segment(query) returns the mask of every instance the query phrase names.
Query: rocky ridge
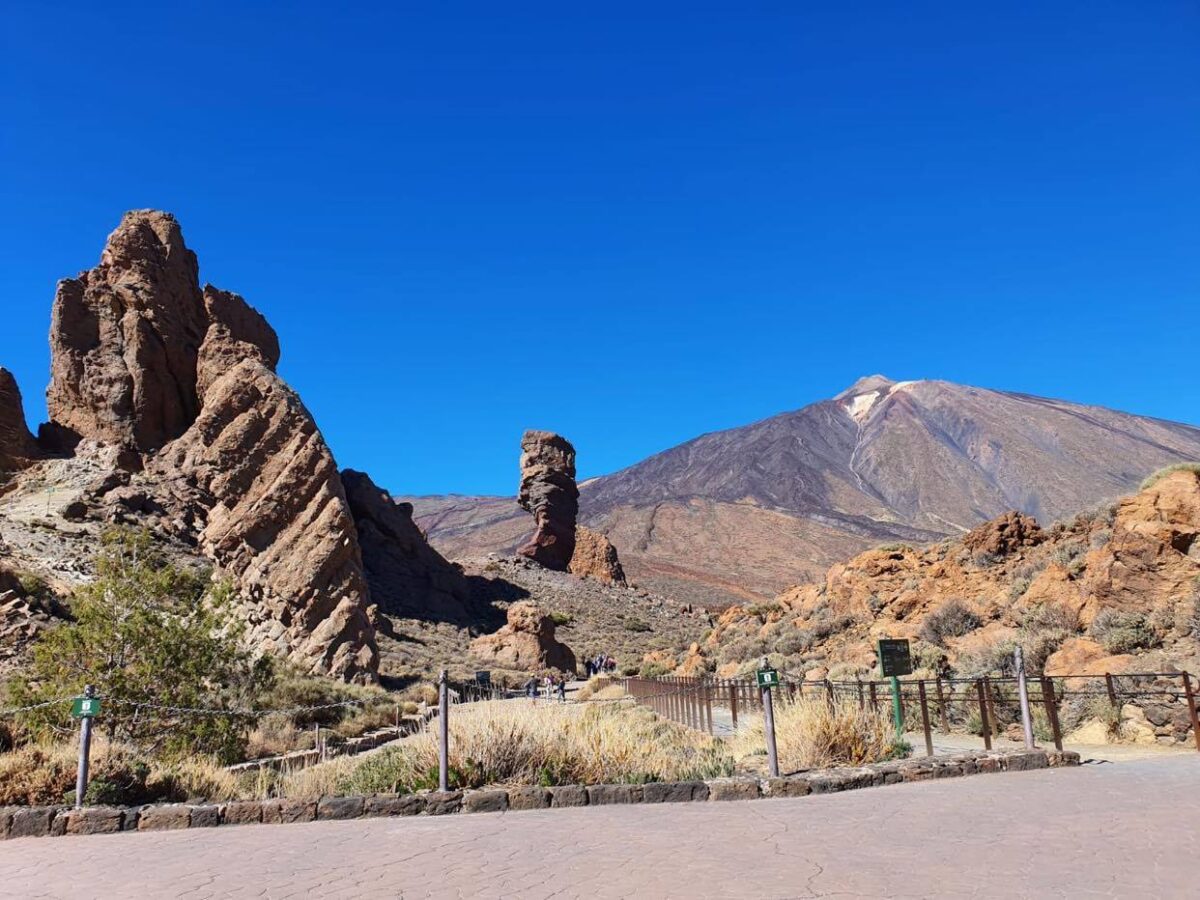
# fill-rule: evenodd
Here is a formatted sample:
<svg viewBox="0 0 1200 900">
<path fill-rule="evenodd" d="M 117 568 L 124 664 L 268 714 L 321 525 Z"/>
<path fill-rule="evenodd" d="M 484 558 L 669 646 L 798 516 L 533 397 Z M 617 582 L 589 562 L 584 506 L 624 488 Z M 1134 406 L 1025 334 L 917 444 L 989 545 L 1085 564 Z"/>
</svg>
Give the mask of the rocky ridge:
<svg viewBox="0 0 1200 900">
<path fill-rule="evenodd" d="M 742 670 L 763 653 L 777 654 L 781 665 L 817 678 L 865 676 L 875 670 L 874 642 L 881 637 L 910 638 L 919 664 L 927 675 L 950 673 L 971 676 L 1009 670 L 1012 648 L 1022 645 L 1030 670 L 1055 675 L 1102 676 L 1106 673 L 1196 671 L 1200 668 L 1200 466 L 1178 466 L 1148 480 L 1142 491 L 1044 530 L 1027 517 L 1011 513 L 977 527 L 962 538 L 919 548 L 901 544 L 871 550 L 830 568 L 822 581 L 794 587 L 767 604 L 737 606 L 726 611 L 698 650 L 704 669 L 726 674 Z"/>
</svg>

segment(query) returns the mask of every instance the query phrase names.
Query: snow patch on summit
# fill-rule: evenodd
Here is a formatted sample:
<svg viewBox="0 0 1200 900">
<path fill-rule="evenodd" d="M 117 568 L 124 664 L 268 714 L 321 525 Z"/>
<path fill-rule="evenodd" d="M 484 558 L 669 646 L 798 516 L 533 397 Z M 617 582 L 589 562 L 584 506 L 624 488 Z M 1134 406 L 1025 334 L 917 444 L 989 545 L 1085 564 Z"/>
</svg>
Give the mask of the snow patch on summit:
<svg viewBox="0 0 1200 900">
<path fill-rule="evenodd" d="M 860 423 L 865 419 L 880 396 L 881 391 L 873 391 L 866 393 L 857 395 L 852 398 L 847 406 L 847 412 L 855 421 Z"/>
</svg>

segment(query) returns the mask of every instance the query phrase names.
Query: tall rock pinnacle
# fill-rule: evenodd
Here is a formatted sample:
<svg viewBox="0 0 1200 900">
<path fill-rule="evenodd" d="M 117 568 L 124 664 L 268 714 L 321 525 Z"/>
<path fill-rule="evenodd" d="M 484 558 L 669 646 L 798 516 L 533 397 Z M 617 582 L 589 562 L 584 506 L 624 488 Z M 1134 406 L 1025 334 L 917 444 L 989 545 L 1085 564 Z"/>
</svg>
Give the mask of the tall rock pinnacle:
<svg viewBox="0 0 1200 900">
<path fill-rule="evenodd" d="M 579 493 L 575 480 L 575 449 L 568 440 L 552 432 L 529 430 L 522 437 L 521 478 L 518 500 L 521 507 L 534 516 L 536 529 L 532 537 L 516 551 L 550 569 L 566 571 L 571 561 L 575 546 L 575 533 Z"/>
</svg>

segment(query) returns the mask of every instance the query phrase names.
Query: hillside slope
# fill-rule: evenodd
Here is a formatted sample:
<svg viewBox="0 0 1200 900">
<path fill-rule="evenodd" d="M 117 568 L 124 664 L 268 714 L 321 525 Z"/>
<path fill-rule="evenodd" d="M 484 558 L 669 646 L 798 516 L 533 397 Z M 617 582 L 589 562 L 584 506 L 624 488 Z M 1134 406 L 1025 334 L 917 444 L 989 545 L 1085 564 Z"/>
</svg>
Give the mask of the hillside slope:
<svg viewBox="0 0 1200 900">
<path fill-rule="evenodd" d="M 1200 460 L 1200 428 L 1095 407 L 939 381 L 897 382 L 871 375 L 835 397 L 746 426 L 704 435 L 581 486 L 581 521 L 609 535 L 633 579 L 683 600 L 716 604 L 771 597 L 790 584 L 817 577 L 832 564 L 868 547 L 889 542 L 922 543 L 957 534 L 1010 509 L 1050 522 L 1130 492 L 1152 471 L 1179 460 Z M 509 497 L 410 497 L 417 521 L 439 549 L 452 557 L 511 551 L 530 530 L 530 521 Z"/>
</svg>

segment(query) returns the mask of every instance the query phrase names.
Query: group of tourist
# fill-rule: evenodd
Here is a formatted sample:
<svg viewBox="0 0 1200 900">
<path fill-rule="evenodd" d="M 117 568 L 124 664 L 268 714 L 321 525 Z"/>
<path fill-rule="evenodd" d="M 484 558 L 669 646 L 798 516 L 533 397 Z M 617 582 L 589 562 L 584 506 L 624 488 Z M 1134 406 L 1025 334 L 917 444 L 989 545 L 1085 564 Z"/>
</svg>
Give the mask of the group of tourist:
<svg viewBox="0 0 1200 900">
<path fill-rule="evenodd" d="M 610 674 L 614 672 L 616 668 L 616 660 L 611 656 L 602 653 L 593 658 L 585 660 L 586 677 L 590 679 L 593 675 Z"/>
<path fill-rule="evenodd" d="M 567 680 L 565 676 L 551 672 L 548 672 L 540 678 L 536 675 L 530 677 L 524 686 L 526 696 L 536 701 L 544 692 L 545 699 L 550 700 L 556 696 L 561 703 L 566 701 L 566 686 Z"/>
</svg>

